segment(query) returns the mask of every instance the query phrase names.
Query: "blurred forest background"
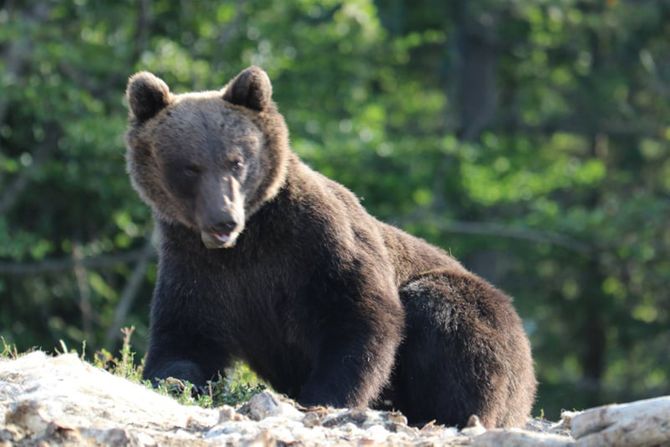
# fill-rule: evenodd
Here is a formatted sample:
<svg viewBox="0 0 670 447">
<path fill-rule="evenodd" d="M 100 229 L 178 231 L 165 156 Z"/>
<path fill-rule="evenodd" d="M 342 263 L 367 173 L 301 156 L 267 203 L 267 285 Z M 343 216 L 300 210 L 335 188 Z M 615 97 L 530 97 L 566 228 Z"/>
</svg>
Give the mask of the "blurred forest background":
<svg viewBox="0 0 670 447">
<path fill-rule="evenodd" d="M 579 0 L 527 1 L 461 0 L 241 1 L 214 2 L 154 0 L 0 2 L 0 335 L 23 350 L 38 346 L 51 351 L 61 338 L 72 348 L 86 340 L 88 354 L 99 348 L 117 349 L 122 325 L 136 326 L 135 347 L 142 354 L 146 343 L 148 309 L 155 273 L 151 215 L 132 189 L 125 171 L 123 135 L 127 116 L 123 95 L 129 74 L 147 69 L 164 78 L 175 92 L 219 88 L 246 65 L 259 64 L 273 79 L 275 97 L 291 128 L 293 147 L 310 165 L 354 190 L 371 213 L 449 250 L 469 267 L 512 295 L 532 340 L 541 389 L 534 413 L 556 418 L 559 410 L 670 393 L 670 1 Z"/>
</svg>

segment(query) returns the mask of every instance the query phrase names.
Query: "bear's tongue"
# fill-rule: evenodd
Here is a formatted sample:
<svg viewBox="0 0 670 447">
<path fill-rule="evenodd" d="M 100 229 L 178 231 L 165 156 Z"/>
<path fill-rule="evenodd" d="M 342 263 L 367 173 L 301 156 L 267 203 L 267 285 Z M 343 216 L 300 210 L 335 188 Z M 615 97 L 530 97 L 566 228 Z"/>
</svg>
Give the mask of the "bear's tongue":
<svg viewBox="0 0 670 447">
<path fill-rule="evenodd" d="M 217 231 L 201 231 L 201 239 L 206 248 L 211 249 L 229 248 L 234 246 L 236 240 L 239 235 L 239 231 L 234 231 L 230 233 L 221 232 Z"/>
<path fill-rule="evenodd" d="M 231 239 L 231 235 L 228 235 L 224 233 L 214 232 L 211 234 L 215 237 L 214 238 L 223 243 L 227 243 Z"/>
</svg>

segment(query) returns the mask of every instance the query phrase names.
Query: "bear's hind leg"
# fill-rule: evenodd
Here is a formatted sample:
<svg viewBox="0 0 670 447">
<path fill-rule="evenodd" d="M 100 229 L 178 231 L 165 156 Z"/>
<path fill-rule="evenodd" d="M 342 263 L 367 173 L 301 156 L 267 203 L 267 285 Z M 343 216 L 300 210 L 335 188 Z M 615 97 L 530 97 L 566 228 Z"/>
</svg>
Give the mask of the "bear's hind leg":
<svg viewBox="0 0 670 447">
<path fill-rule="evenodd" d="M 406 336 L 398 352 L 391 385 L 395 408 L 403 412 L 411 423 L 418 424 L 432 420 L 449 425 L 464 426 L 472 413 L 478 415 L 486 427 L 523 425 L 532 407 L 536 387 L 529 344 L 518 317 L 511 304 L 509 298 L 476 276 L 468 273 L 431 273 L 413 280 L 400 289 L 400 295 L 406 314 Z"/>
</svg>

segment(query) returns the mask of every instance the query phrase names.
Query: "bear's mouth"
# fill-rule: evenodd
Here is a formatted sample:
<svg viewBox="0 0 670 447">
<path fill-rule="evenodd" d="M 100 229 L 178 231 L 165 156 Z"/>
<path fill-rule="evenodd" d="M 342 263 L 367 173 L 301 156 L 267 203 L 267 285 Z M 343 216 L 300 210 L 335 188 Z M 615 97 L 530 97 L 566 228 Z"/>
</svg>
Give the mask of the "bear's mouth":
<svg viewBox="0 0 670 447">
<path fill-rule="evenodd" d="M 238 237 L 240 232 L 236 230 L 229 233 L 221 232 L 201 231 L 201 239 L 206 248 L 211 249 L 230 248 L 234 246 Z"/>
<path fill-rule="evenodd" d="M 214 236 L 215 240 L 216 239 L 222 243 L 224 244 L 229 242 L 231 239 L 231 234 L 219 233 L 215 232 L 211 234 Z"/>
</svg>

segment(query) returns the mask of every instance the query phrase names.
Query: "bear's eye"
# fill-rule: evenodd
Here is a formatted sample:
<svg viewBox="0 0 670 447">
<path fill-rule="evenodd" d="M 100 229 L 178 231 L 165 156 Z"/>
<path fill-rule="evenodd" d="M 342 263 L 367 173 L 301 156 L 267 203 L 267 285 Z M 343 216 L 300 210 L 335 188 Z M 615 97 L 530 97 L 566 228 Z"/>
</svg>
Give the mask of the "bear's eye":
<svg viewBox="0 0 670 447">
<path fill-rule="evenodd" d="M 240 172 L 244 166 L 244 165 L 243 161 L 238 159 L 239 160 L 233 160 L 231 163 L 231 168 L 233 171 L 234 172 Z"/>
<path fill-rule="evenodd" d="M 201 169 L 197 166 L 193 165 L 189 165 L 183 168 L 183 170 L 184 174 L 190 177 L 195 177 L 199 175 L 201 171 Z"/>
</svg>

